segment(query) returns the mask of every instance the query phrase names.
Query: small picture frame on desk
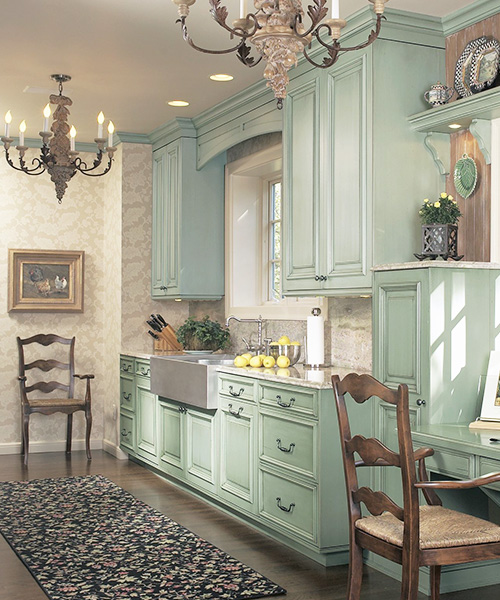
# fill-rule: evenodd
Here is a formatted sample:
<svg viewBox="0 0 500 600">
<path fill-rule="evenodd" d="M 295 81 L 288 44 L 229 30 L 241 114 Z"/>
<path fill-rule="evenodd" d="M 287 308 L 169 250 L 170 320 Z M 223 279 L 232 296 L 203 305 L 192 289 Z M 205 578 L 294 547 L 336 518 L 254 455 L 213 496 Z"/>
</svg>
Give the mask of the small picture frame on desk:
<svg viewBox="0 0 500 600">
<path fill-rule="evenodd" d="M 490 355 L 482 404 L 480 416 L 480 421 L 492 421 L 500 423 L 500 351 L 492 351 Z"/>
</svg>

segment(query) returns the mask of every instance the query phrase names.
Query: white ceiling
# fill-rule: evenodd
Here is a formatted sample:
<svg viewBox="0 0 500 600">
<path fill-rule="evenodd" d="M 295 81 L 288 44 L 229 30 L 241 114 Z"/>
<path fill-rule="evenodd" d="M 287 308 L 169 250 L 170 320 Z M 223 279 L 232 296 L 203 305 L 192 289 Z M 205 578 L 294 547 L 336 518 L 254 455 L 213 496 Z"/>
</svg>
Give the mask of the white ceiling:
<svg viewBox="0 0 500 600">
<path fill-rule="evenodd" d="M 263 66 L 247 69 L 233 56 L 212 56 L 199 53 L 189 47 L 182 39 L 179 26 L 175 22 L 178 10 L 171 0 L 16 0 L 1 0 L 0 37 L 3 41 L 3 50 L 0 56 L 0 128 L 5 112 L 10 109 L 13 115 L 12 136 L 23 118 L 27 121 L 27 138 L 36 138 L 42 127 L 42 111 L 48 99 L 48 93 L 57 93 L 57 85 L 49 79 L 52 72 L 72 75 L 72 81 L 65 85 L 65 93 L 73 99 L 70 119 L 78 131 L 77 141 L 91 141 L 97 134 L 95 119 L 100 110 L 115 123 L 117 130 L 135 133 L 147 133 L 176 116 L 192 117 L 262 78 Z M 224 32 L 210 17 L 206 0 L 199 0 L 192 8 L 188 22 L 190 33 L 197 44 L 220 49 L 230 45 Z M 391 0 L 389 7 L 440 16 L 444 16 L 471 3 L 475 0 Z M 345 18 L 367 5 L 366 0 L 340 0 L 341 16 Z M 234 80 L 228 83 L 215 83 L 208 78 L 211 73 L 232 73 Z M 165 102 L 173 99 L 189 100 L 190 106 L 183 109 L 169 107 Z M 226 4 L 238 12 L 239 0 L 227 0 Z M 23 92 L 28 87 L 42 89 L 37 93 Z"/>
</svg>

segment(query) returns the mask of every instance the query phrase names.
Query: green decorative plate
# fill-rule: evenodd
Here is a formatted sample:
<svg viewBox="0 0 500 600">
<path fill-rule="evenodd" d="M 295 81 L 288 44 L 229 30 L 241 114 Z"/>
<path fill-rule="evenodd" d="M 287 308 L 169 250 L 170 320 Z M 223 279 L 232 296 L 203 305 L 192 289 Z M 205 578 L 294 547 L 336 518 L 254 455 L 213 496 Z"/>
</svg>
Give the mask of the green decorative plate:
<svg viewBox="0 0 500 600">
<path fill-rule="evenodd" d="M 466 154 L 464 154 L 461 159 L 458 160 L 455 166 L 454 173 L 454 180 L 455 188 L 458 194 L 465 199 L 469 197 L 474 191 L 477 181 L 477 168 L 473 159 Z"/>
</svg>

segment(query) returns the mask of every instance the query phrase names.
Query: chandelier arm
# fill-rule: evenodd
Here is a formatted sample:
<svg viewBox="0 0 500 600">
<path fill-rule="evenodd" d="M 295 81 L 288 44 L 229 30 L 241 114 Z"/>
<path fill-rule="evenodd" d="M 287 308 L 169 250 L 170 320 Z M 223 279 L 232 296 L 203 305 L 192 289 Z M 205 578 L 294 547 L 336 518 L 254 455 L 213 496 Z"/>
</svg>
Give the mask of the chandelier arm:
<svg viewBox="0 0 500 600">
<path fill-rule="evenodd" d="M 226 21 L 228 14 L 227 8 L 223 5 L 221 7 L 221 0 L 209 0 L 210 10 L 213 19 L 222 27 L 233 35 L 236 35 L 245 39 L 252 36 L 261 27 L 258 23 L 255 14 L 251 13 L 246 15 L 245 19 L 253 21 L 253 29 L 248 31 L 240 28 L 232 28 L 226 24 Z M 185 21 L 185 16 L 180 19 Z M 319 0 L 323 2 L 327 0 Z"/>
<path fill-rule="evenodd" d="M 99 150 L 96 157 L 93 162 L 93 167 L 87 167 L 87 163 L 78 157 L 75 159 L 73 163 L 75 167 L 79 172 L 84 173 L 94 170 L 100 166 L 102 162 L 103 154 L 102 150 Z"/>
<path fill-rule="evenodd" d="M 104 175 L 108 173 L 112 167 L 113 159 L 109 157 L 108 164 L 104 170 L 100 173 L 90 173 L 89 171 L 93 171 L 95 167 L 90 168 L 86 170 L 83 170 L 78 167 L 76 167 L 78 171 L 84 175 L 91 177 L 99 177 Z"/>
<path fill-rule="evenodd" d="M 370 32 L 368 39 L 365 43 L 359 45 L 354 47 L 345 47 L 347 48 L 342 47 L 343 52 L 360 50 L 368 46 L 374 42 L 378 38 L 381 28 L 382 20 L 386 20 L 385 16 L 378 14 L 377 19 L 376 28 Z"/>
<path fill-rule="evenodd" d="M 12 160 L 10 159 L 8 150 L 5 150 L 5 154 L 6 160 L 9 165 L 16 170 L 24 173 L 30 175 L 34 176 L 39 175 L 45 172 L 46 168 L 45 164 L 39 159 L 35 157 L 32 161 L 32 164 L 38 163 L 36 167 L 30 169 L 25 166 L 26 162 L 20 157 L 19 161 L 20 167 L 15 166 Z"/>
<path fill-rule="evenodd" d="M 196 45 L 189 36 L 183 39 L 193 48 L 198 51 L 204 53 L 218 55 L 227 54 L 238 51 L 242 44 L 244 44 L 244 40 L 241 41 L 234 47 L 222 50 L 212 50 L 203 48 Z"/>
<path fill-rule="evenodd" d="M 307 53 L 306 49 L 304 47 L 303 54 L 304 56 L 309 63 L 318 68 L 325 69 L 331 67 L 338 59 L 340 55 L 339 48 L 335 48 L 332 46 L 327 46 L 326 44 L 322 43 L 328 50 L 330 58 L 324 57 L 323 61 L 322 63 L 318 63 L 311 58 Z"/>
<path fill-rule="evenodd" d="M 302 18 L 300 14 L 296 14 L 293 25 L 294 34 L 302 38 L 308 37 L 327 14 L 328 10 L 325 5 L 327 0 L 314 0 L 314 6 L 310 5 L 308 6 L 307 13 L 311 21 L 311 25 L 307 31 L 300 33 L 297 28 L 299 24 L 302 24 Z"/>
</svg>

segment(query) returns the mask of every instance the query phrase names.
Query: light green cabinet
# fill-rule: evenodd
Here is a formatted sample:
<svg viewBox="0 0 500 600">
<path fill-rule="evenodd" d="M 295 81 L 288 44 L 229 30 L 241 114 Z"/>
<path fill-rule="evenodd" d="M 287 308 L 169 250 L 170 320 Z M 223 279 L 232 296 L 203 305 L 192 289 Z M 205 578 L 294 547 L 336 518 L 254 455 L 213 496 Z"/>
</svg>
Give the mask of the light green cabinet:
<svg viewBox="0 0 500 600">
<path fill-rule="evenodd" d="M 201 410 L 160 397 L 158 405 L 159 417 L 159 436 L 160 440 L 159 461 L 159 469 L 177 479 L 185 481 L 196 487 L 206 491 L 215 491 L 217 471 L 216 466 L 216 439 L 217 425 L 214 411 Z"/>
<path fill-rule="evenodd" d="M 180 298 L 191 299 L 220 299 L 224 294 L 224 171 L 225 153 L 211 160 L 200 170 L 196 170 L 196 131 L 189 120 L 177 119 L 178 126 L 166 137 L 163 145 L 157 141 L 153 156 L 152 275 L 152 298 L 157 299 Z"/>
<path fill-rule="evenodd" d="M 436 188 L 438 176 L 434 173 L 418 135 L 410 131 L 406 118 L 409 113 L 422 107 L 421 89 L 425 90 L 430 79 L 442 78 L 445 52 L 440 48 L 380 39 L 366 50 L 344 55 L 332 69 L 305 71 L 291 81 L 285 109 L 283 137 L 284 164 L 283 235 L 284 291 L 289 296 L 327 294 L 371 293 L 372 265 L 409 260 L 419 248 L 418 209 L 420 201 Z M 424 171 L 430 172 L 427 177 L 418 177 Z"/>
</svg>

